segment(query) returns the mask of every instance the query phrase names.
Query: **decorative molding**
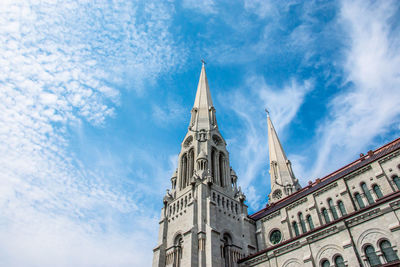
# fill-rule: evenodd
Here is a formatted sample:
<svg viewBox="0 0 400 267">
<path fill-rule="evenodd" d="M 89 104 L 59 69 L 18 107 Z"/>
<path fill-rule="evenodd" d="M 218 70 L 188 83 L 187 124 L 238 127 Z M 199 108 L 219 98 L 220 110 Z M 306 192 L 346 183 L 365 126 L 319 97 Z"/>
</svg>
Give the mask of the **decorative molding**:
<svg viewBox="0 0 400 267">
<path fill-rule="evenodd" d="M 379 208 L 372 210 L 368 212 L 367 212 L 355 217 L 348 220 L 347 221 L 349 225 L 355 225 L 361 223 L 370 219 L 378 216 L 382 213 L 380 208 Z"/>
<path fill-rule="evenodd" d="M 288 245 L 273 251 L 273 252 L 275 255 L 284 253 L 288 251 L 289 250 L 291 250 L 300 246 L 300 241 L 295 241 L 297 242 L 294 242 Z"/>
<path fill-rule="evenodd" d="M 335 224 L 335 226 L 328 228 L 325 229 L 315 234 L 310 236 L 311 237 L 307 237 L 307 241 L 314 241 L 322 238 L 332 234 L 336 232 L 337 232 L 337 227 Z"/>
<path fill-rule="evenodd" d="M 315 197 L 322 194 L 327 191 L 329 191 L 329 190 L 338 186 L 337 182 L 330 184 L 324 187 L 320 190 L 314 193 L 314 195 Z"/>
<path fill-rule="evenodd" d="M 378 161 L 380 164 L 385 162 L 399 155 L 400 155 L 400 150 L 399 150 L 395 151 L 395 152 L 391 154 L 386 156 L 379 160 Z"/>
<path fill-rule="evenodd" d="M 261 222 L 264 222 L 269 220 L 280 215 L 281 214 L 280 210 L 279 210 L 275 212 L 263 218 L 262 218 Z"/>
<path fill-rule="evenodd" d="M 347 181 L 371 169 L 373 168 L 369 165 L 356 171 L 344 177 L 345 180 Z"/>
<path fill-rule="evenodd" d="M 305 198 L 302 198 L 299 200 L 287 206 L 287 208 L 286 208 L 288 211 L 299 205 L 308 201 L 307 197 L 303 197 Z"/>
</svg>

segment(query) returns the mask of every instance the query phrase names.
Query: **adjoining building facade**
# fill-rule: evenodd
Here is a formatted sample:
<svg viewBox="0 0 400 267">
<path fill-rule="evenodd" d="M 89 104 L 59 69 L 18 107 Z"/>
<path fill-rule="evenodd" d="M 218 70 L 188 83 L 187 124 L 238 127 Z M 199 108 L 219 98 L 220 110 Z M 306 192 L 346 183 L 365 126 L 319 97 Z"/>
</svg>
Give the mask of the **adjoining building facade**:
<svg viewBox="0 0 400 267">
<path fill-rule="evenodd" d="M 249 217 L 245 203 L 245 197 L 237 183 L 237 176 L 229 164 L 229 155 L 226 149 L 226 144 L 219 131 L 204 66 L 203 64 L 187 135 L 182 142 L 177 169 L 171 179 L 171 190 L 167 190 L 161 214 L 158 243 L 154 251 L 153 266 L 257 266 L 280 267 L 315 266 L 400 266 L 398 247 L 400 243 L 400 138 L 364 155 L 340 169 L 301 188 L 288 160 L 269 116 L 267 116 L 271 185 L 268 206 Z"/>
</svg>

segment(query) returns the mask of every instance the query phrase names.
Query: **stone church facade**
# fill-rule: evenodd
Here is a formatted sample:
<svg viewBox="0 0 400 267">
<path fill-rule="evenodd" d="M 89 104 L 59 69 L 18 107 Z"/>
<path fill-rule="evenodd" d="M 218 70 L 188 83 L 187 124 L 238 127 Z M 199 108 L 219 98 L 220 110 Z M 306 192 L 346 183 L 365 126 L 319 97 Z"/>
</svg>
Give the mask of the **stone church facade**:
<svg viewBox="0 0 400 267">
<path fill-rule="evenodd" d="M 269 116 L 267 116 L 271 185 L 268 206 L 252 215 L 247 214 L 247 207 L 244 203 L 246 197 L 237 185 L 237 177 L 229 162 L 229 156 L 224 139 L 219 131 L 205 70 L 203 63 L 188 131 L 182 143 L 178 161 L 178 167 L 171 179 L 171 187 L 164 196 L 159 227 L 159 237 L 157 245 L 153 252 L 153 267 L 170 266 L 254 266 L 283 267 L 310 266 L 400 266 L 398 247 L 400 243 L 400 138 L 364 155 L 353 162 L 330 174 L 313 182 L 302 188 L 295 176 Z"/>
</svg>

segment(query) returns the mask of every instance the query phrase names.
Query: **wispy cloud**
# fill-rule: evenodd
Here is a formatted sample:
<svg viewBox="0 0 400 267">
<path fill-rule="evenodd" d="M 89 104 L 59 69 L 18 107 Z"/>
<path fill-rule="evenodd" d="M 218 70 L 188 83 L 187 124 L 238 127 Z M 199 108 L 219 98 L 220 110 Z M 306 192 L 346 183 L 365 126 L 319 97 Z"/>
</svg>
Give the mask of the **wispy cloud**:
<svg viewBox="0 0 400 267">
<path fill-rule="evenodd" d="M 206 0 L 202 1 L 190 0 L 183 0 L 182 4 L 184 8 L 189 9 L 190 9 L 204 15 L 208 15 L 217 13 L 216 6 L 216 4 L 214 0 Z"/>
<path fill-rule="evenodd" d="M 265 204 L 265 199 L 261 199 L 260 191 L 258 193 L 252 184 L 261 173 L 266 184 L 269 184 L 268 165 L 267 158 L 268 152 L 266 121 L 266 115 L 264 111 L 264 107 L 268 107 L 276 128 L 278 132 L 283 133 L 286 126 L 288 126 L 294 118 L 304 101 L 305 95 L 313 89 L 313 82 L 308 80 L 301 84 L 293 79 L 282 88 L 278 88 L 268 85 L 263 76 L 253 76 L 248 79 L 244 86 L 247 90 L 242 90 L 236 92 L 228 102 L 233 111 L 240 117 L 243 130 L 239 132 L 240 139 L 245 141 L 232 140 L 235 144 L 236 149 L 232 152 L 231 157 L 240 157 L 240 160 L 234 160 L 239 163 L 238 170 L 239 182 L 243 187 L 248 196 L 252 208 L 258 208 Z M 242 95 L 244 91 L 250 92 L 248 95 Z M 279 137 L 284 138 L 283 134 Z"/>
<path fill-rule="evenodd" d="M 344 0 L 341 4 L 340 24 L 346 31 L 348 35 L 348 47 L 345 53 L 345 59 L 342 66 L 347 82 L 344 87 L 329 104 L 330 114 L 318 131 L 320 136 L 318 157 L 313 173 L 314 177 L 322 174 L 327 165 L 334 167 L 339 167 L 352 159 L 359 153 L 378 136 L 385 133 L 392 127 L 400 123 L 400 39 L 396 33 L 399 29 L 395 17 L 399 2 L 394 1 L 378 2 L 360 1 L 348 2 Z"/>
<path fill-rule="evenodd" d="M 0 6 L 0 79 L 0 206 L 1 266 L 148 266 L 154 239 L 154 228 L 149 232 L 149 225 L 157 226 L 155 212 L 146 208 L 135 187 L 128 184 L 115 184 L 96 171 L 85 168 L 70 150 L 70 126 L 86 123 L 101 127 L 115 112 L 121 93 L 118 88 L 128 88 L 124 81 L 130 80 L 138 93 L 144 89 L 140 86 L 147 80 L 154 81 L 157 76 L 174 67 L 178 61 L 184 60 L 184 53 L 178 53 L 168 28 L 171 20 L 171 9 L 164 4 L 125 2 L 98 2 L 95 7 L 85 2 L 69 1 L 58 2 L 48 1 L 1 1 Z M 127 221 L 133 224 L 127 228 Z"/>
</svg>

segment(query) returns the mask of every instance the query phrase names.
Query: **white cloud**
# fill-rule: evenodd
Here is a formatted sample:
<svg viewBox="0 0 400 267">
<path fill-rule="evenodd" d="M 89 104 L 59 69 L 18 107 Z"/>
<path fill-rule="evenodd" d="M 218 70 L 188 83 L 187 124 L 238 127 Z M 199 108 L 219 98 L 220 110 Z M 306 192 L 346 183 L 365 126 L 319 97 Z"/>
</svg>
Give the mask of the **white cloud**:
<svg viewBox="0 0 400 267">
<path fill-rule="evenodd" d="M 276 129 L 281 139 L 284 139 L 284 128 L 289 125 L 297 113 L 302 104 L 307 93 L 313 89 L 313 83 L 307 80 L 302 85 L 293 79 L 281 89 L 275 88 L 268 85 L 262 76 L 253 76 L 248 79 L 245 86 L 248 90 L 241 90 L 241 92 L 250 92 L 245 97 L 242 93 L 236 92 L 229 101 L 226 101 L 243 122 L 243 130 L 238 134 L 244 138 L 240 141 L 234 140 L 236 149 L 232 151 L 231 158 L 240 157 L 240 159 L 236 159 L 239 182 L 247 194 L 252 208 L 256 209 L 261 207 L 265 203 L 260 200 L 260 194 L 258 197 L 252 184 L 257 176 L 261 173 L 265 174 L 265 180 L 269 185 L 269 175 L 263 169 L 268 167 L 267 157 L 268 151 L 266 121 L 266 115 L 263 108 L 268 107 Z"/>
<path fill-rule="evenodd" d="M 0 207 L 0 245 L 1 255 L 0 266 L 148 266 L 155 240 L 158 213 L 147 207 L 138 188 L 126 183 L 112 183 L 112 179 L 104 179 L 100 173 L 85 168 L 70 150 L 69 127 L 87 122 L 96 126 L 105 124 L 107 118 L 114 115 L 114 108 L 119 102 L 120 92 L 115 85 L 124 85 L 122 80 L 128 80 L 137 85 L 134 89 L 139 92 L 143 89 L 138 86 L 148 80 L 155 80 L 158 75 L 170 69 L 184 58 L 184 53 L 178 53 L 168 29 L 171 19 L 169 6 L 147 2 L 139 7 L 136 3 L 97 1 L 96 6 L 80 1 L 1 1 L 0 6 Z"/>
<path fill-rule="evenodd" d="M 320 140 L 318 143 L 319 151 L 313 175 L 314 177 L 323 174 L 327 166 L 336 168 L 351 160 L 364 149 L 378 136 L 385 133 L 393 126 L 399 123 L 400 107 L 400 42 L 396 20 L 394 16 L 398 6 L 398 2 L 379 2 L 357 1 L 351 2 L 343 1 L 341 5 L 340 24 L 348 32 L 348 48 L 345 53 L 345 59 L 342 66 L 347 82 L 343 91 L 339 92 L 329 104 L 330 115 L 319 129 Z"/>
<path fill-rule="evenodd" d="M 191 0 L 183 0 L 182 4 L 184 8 L 189 9 L 191 9 L 199 13 L 206 15 L 213 14 L 217 13 L 217 12 L 214 0 L 205 0 L 201 1 Z"/>
</svg>

